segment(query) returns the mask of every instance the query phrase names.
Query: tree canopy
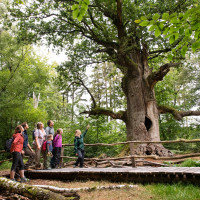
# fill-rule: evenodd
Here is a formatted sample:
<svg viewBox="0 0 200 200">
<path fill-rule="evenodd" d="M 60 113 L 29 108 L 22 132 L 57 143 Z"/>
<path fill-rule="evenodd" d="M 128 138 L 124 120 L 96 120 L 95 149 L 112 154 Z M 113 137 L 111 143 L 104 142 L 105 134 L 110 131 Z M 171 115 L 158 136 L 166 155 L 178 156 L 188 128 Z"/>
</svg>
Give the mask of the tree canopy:
<svg viewBox="0 0 200 200">
<path fill-rule="evenodd" d="M 86 67 L 92 64 L 98 64 L 106 62 L 113 62 L 123 75 L 121 82 L 121 87 L 125 95 L 127 108 L 121 111 L 114 112 L 112 108 L 99 108 L 93 95 L 90 94 L 92 101 L 92 105 L 86 113 L 90 115 L 96 115 L 105 114 L 110 116 L 115 119 L 120 119 L 125 122 L 127 131 L 127 139 L 132 140 L 160 140 L 158 118 L 159 113 L 164 113 L 169 112 L 174 115 L 176 119 L 181 119 L 185 116 L 194 115 L 199 115 L 200 111 L 178 111 L 170 107 L 157 105 L 154 89 L 158 82 L 163 80 L 165 76 L 169 73 L 170 69 L 179 66 L 180 70 L 184 69 L 184 64 L 183 59 L 188 50 L 198 51 L 199 47 L 199 0 L 180 0 L 176 1 L 172 0 L 144 0 L 140 1 L 134 0 L 100 0 L 80 1 L 78 6 L 75 1 L 64 1 L 60 0 L 50 1 L 37 0 L 32 2 L 14 1 L 9 11 L 10 15 L 5 25 L 17 24 L 18 29 L 18 40 L 31 42 L 44 41 L 57 47 L 66 52 L 66 56 L 69 60 L 62 67 L 62 74 L 64 71 L 68 75 L 69 69 L 72 69 L 80 74 L 84 73 Z M 84 11 L 81 11 L 82 5 L 85 1 Z"/>
</svg>

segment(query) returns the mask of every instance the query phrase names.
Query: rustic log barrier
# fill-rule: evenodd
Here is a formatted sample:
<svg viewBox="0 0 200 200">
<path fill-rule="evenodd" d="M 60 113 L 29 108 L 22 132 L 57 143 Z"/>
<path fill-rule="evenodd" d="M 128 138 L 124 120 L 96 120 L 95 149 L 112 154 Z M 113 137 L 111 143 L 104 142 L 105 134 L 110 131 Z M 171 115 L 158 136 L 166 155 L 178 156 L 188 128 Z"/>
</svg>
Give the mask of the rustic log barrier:
<svg viewBox="0 0 200 200">
<path fill-rule="evenodd" d="M 164 157 L 155 155 L 133 155 L 121 157 L 113 158 L 106 158 L 102 159 L 96 158 L 85 158 L 85 160 L 104 161 L 118 160 L 127 159 L 131 159 L 133 168 L 134 167 L 136 167 L 136 162 L 138 162 L 134 159 L 139 158 L 148 158 L 158 160 L 171 160 L 187 158 L 195 157 L 200 156 L 200 153 L 193 153 L 189 154 L 185 154 L 177 156 Z M 182 139 L 178 139 L 180 140 L 175 140 L 167 141 L 169 140 L 163 141 L 133 141 L 121 142 L 109 144 L 103 143 L 89 144 L 85 144 L 85 146 L 113 146 L 117 145 L 134 144 L 163 144 L 182 143 L 196 143 L 200 142 L 200 139 L 194 139 L 190 140 Z M 64 151 L 65 147 L 70 146 L 74 146 L 74 144 L 64 144 L 62 145 L 61 156 L 60 167 L 64 167 L 63 158 L 76 159 L 78 158 L 76 157 L 74 157 L 64 156 Z M 5 150 L 0 150 L 0 153 L 5 153 Z M 0 160 L 0 164 L 3 162 L 5 161 L 1 161 Z M 4 160 L 6 161 L 8 160 Z"/>
<path fill-rule="evenodd" d="M 159 144 L 163 144 L 178 143 L 191 143 L 200 142 L 200 139 L 187 140 L 185 139 L 180 139 L 178 140 L 174 140 L 158 141 L 133 141 L 121 142 L 109 144 L 104 143 L 88 144 L 83 144 L 86 146 L 113 146 L 123 144 L 132 144 L 130 143 L 137 144 L 155 144 L 155 143 Z M 63 144 L 63 146 L 74 146 L 74 144 Z"/>
<path fill-rule="evenodd" d="M 154 155 L 133 155 L 115 158 L 106 158 L 102 159 L 96 158 L 85 158 L 85 160 L 103 161 L 108 160 L 106 161 L 125 159 L 131 159 L 132 165 L 132 167 L 136 167 L 136 165 L 137 161 L 134 159 L 139 158 L 148 158 L 158 160 L 171 160 L 187 158 L 195 157 L 200 156 L 200 153 L 193 153 L 189 154 L 185 154 L 177 156 L 173 156 L 165 157 Z M 113 146 L 117 145 L 134 144 L 164 144 L 183 143 L 196 143 L 200 142 L 200 139 L 196 139 L 188 140 L 184 139 L 180 139 L 178 140 L 170 140 L 162 141 L 131 141 L 121 142 L 109 144 L 103 143 L 89 144 L 85 144 L 85 146 Z M 78 157 L 74 157 L 64 156 L 64 148 L 70 146 L 74 146 L 74 144 L 63 144 L 62 147 L 61 158 L 61 162 L 60 166 L 63 166 L 63 158 L 75 159 Z"/>
</svg>

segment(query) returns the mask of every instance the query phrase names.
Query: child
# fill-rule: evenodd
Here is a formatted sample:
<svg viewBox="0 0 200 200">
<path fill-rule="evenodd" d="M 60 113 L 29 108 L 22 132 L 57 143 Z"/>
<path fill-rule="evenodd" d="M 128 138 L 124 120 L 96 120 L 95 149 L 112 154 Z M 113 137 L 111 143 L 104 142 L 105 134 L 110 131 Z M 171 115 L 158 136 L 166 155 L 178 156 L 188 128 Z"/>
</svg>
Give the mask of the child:
<svg viewBox="0 0 200 200">
<path fill-rule="evenodd" d="M 76 130 L 75 132 L 74 147 L 75 152 L 78 157 L 78 158 L 74 166 L 74 168 L 78 166 L 79 162 L 80 164 L 80 168 L 84 167 L 83 166 L 84 160 L 84 153 L 85 155 L 84 146 L 84 138 L 90 126 L 88 125 L 84 133 L 82 135 L 80 130 Z"/>
<path fill-rule="evenodd" d="M 63 129 L 59 128 L 56 132 L 55 136 L 54 134 L 53 145 L 53 156 L 51 160 L 51 168 L 58 168 L 60 161 L 61 152 L 62 144 L 62 139 Z"/>
<path fill-rule="evenodd" d="M 51 159 L 52 155 L 53 148 L 52 144 L 53 136 L 54 135 L 50 134 L 48 136 L 47 134 L 47 139 L 46 146 L 47 144 L 46 148 L 47 160 L 47 165 L 46 169 L 49 169 L 47 170 L 51 169 L 50 164 Z"/>
<path fill-rule="evenodd" d="M 16 169 L 19 165 L 19 171 L 21 179 L 21 182 L 27 182 L 28 180 L 24 175 L 24 165 L 22 155 L 24 153 L 23 150 L 23 145 L 24 139 L 22 133 L 24 130 L 22 126 L 20 125 L 15 128 L 15 133 L 13 135 L 13 140 L 10 151 L 12 154 L 13 158 L 12 165 L 10 173 L 10 179 L 14 181 L 15 181 L 14 177 L 15 175 Z"/>
</svg>

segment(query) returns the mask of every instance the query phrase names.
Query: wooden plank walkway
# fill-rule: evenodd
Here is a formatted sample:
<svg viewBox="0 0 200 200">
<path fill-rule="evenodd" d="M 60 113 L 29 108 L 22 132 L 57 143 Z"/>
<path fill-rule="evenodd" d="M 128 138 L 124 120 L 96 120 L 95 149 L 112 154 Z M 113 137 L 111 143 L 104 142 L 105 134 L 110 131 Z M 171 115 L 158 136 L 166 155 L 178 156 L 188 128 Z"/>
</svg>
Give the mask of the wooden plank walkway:
<svg viewBox="0 0 200 200">
<path fill-rule="evenodd" d="M 60 169 L 42 170 L 36 170 L 26 171 L 25 174 L 28 178 L 33 179 L 50 179 L 70 181 L 73 180 L 101 180 L 118 181 L 122 182 L 145 183 L 151 183 L 153 182 L 158 183 L 162 183 L 183 182 L 196 184 L 200 185 L 200 167 L 137 167 L 135 168 L 129 167 L 125 168 L 64 168 Z"/>
</svg>

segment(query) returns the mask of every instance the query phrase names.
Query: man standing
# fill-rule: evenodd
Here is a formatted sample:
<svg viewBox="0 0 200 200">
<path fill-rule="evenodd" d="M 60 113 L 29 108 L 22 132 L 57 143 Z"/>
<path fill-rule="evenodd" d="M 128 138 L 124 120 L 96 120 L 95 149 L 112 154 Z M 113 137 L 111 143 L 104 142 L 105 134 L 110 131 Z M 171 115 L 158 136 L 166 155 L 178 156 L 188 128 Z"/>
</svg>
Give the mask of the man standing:
<svg viewBox="0 0 200 200">
<path fill-rule="evenodd" d="M 48 120 L 47 123 L 48 126 L 45 128 L 45 131 L 47 135 L 52 134 L 54 137 L 54 130 L 53 125 L 54 127 L 54 122 L 52 120 Z"/>
<path fill-rule="evenodd" d="M 27 122 L 22 123 L 21 125 L 24 129 L 23 134 L 22 132 L 24 139 L 23 147 L 24 155 L 29 156 L 28 160 L 25 165 L 25 170 L 29 168 L 30 166 L 34 165 L 35 155 L 35 153 L 31 147 L 28 141 L 28 137 L 27 130 L 29 127 L 27 123 Z"/>
</svg>

